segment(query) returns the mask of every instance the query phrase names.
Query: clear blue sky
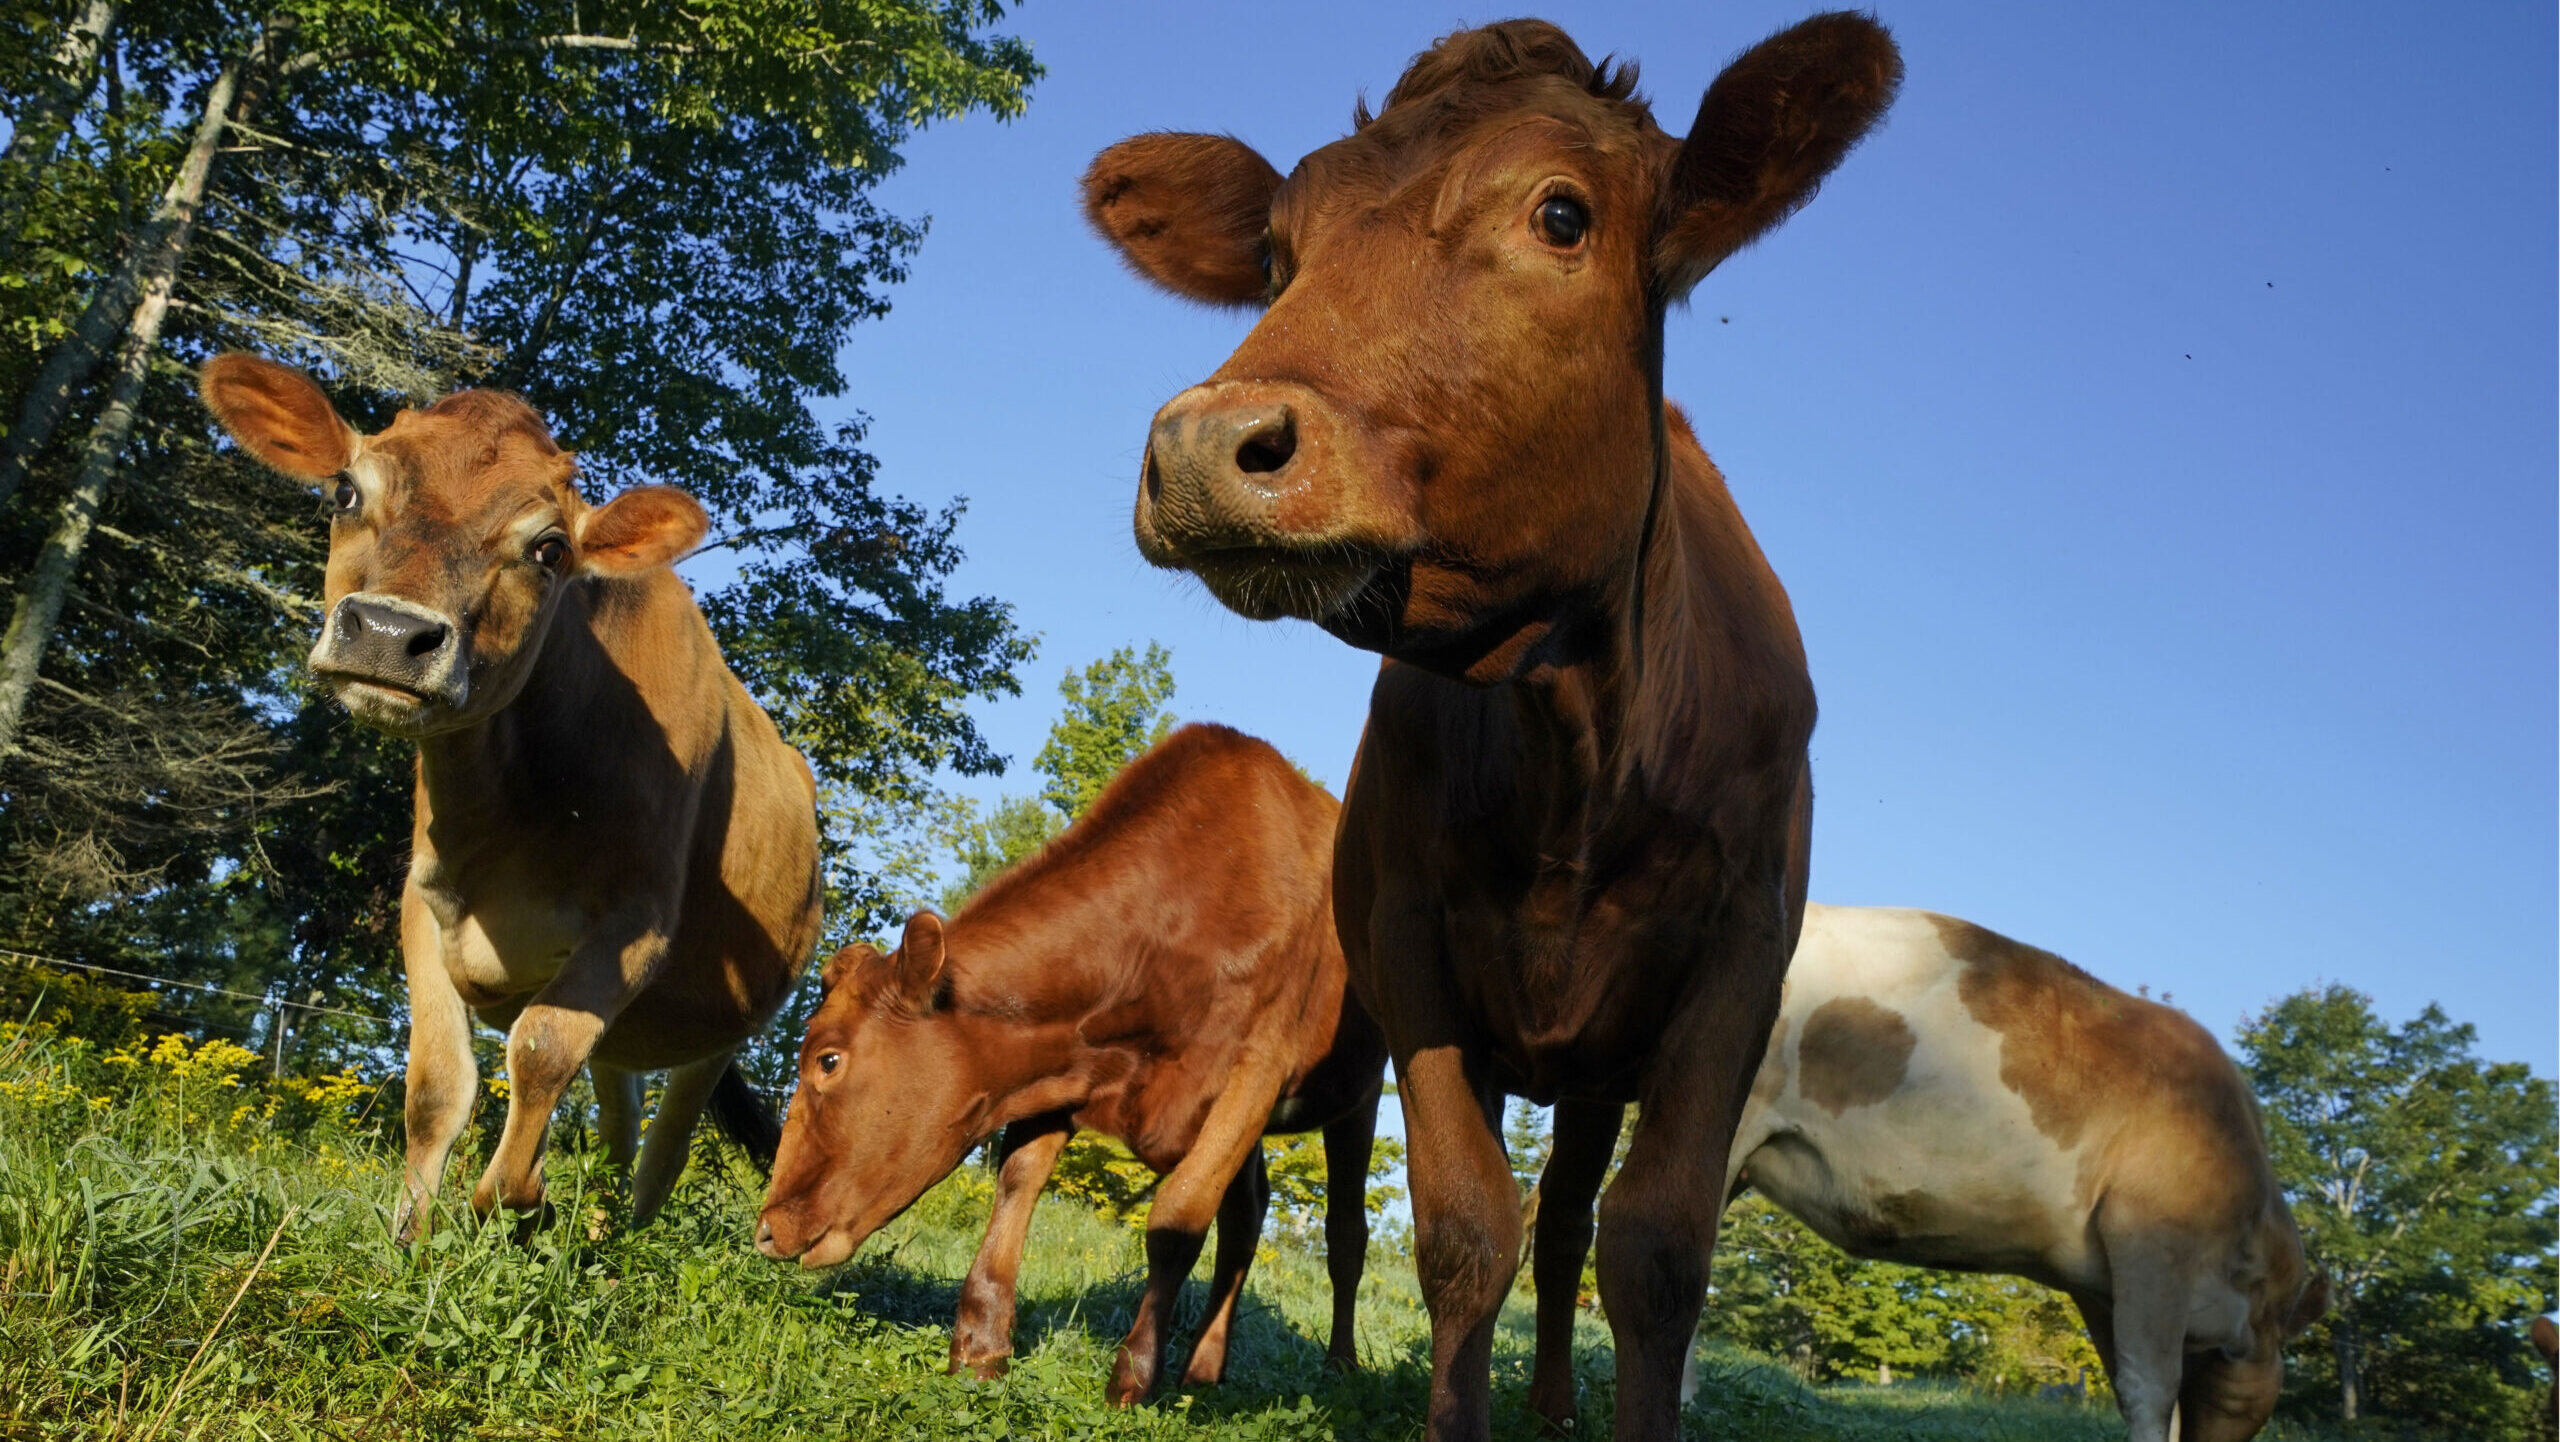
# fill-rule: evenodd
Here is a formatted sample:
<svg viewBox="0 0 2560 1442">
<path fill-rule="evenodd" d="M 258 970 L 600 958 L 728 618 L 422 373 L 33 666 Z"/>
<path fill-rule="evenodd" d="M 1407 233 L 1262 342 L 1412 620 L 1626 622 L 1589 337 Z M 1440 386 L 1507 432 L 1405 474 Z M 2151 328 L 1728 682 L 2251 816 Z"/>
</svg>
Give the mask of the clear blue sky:
<svg viewBox="0 0 2560 1442">
<path fill-rule="evenodd" d="M 2274 996 L 2325 979 L 2362 987 L 2396 1020 L 2432 1000 L 2480 1028 L 2484 1054 L 2555 1069 L 2555 117 L 2552 6 L 1891 4 L 1878 10 L 1905 46 L 1909 81 L 1892 118 L 1794 222 L 1708 279 L 1671 327 L 1668 377 L 1794 597 L 1820 693 L 1814 897 L 1947 910 L 2067 955 L 2113 982 L 2167 992 L 2220 1034 Z M 1351 757 L 1376 661 L 1300 624 L 1249 624 L 1135 555 L 1127 521 L 1140 447 L 1153 408 L 1215 367 L 1250 324 L 1146 291 L 1081 227 L 1072 184 L 1096 149 L 1143 128 L 1232 131 L 1288 170 L 1439 32 L 1507 11 L 1307 0 L 1289 6 L 1032 2 L 1015 24 L 1050 70 L 1020 122 L 962 122 L 919 136 L 883 199 L 933 228 L 889 319 L 858 331 L 846 359 L 889 489 L 927 500 L 968 496 L 962 588 L 1004 597 L 1044 643 L 1021 698 L 982 713 L 1015 773 L 971 791 L 1023 790 L 1062 672 L 1118 645 L 1160 638 L 1175 651 L 1179 712 L 1261 733 L 1338 787 Z M 1635 55 L 1668 129 L 1678 132 L 1721 62 L 1809 7 L 1753 3 L 1548 5 L 1587 50 Z"/>
</svg>

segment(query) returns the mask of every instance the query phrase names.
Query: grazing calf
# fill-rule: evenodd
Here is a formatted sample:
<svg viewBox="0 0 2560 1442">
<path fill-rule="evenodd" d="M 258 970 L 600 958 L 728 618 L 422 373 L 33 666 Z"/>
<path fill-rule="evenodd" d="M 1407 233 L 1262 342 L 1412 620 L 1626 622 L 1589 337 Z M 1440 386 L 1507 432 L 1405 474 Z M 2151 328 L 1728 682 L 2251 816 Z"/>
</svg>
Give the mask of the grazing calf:
<svg viewBox="0 0 2560 1442">
<path fill-rule="evenodd" d="M 700 505 L 670 487 L 640 487 L 593 507 L 574 484 L 574 462 L 521 399 L 492 391 L 461 391 L 368 437 L 353 430 L 305 375 L 236 353 L 206 364 L 204 401 L 246 451 L 273 468 L 321 487 L 332 509 L 324 628 L 308 660 L 313 674 L 359 721 L 418 742 L 412 862 L 402 900 L 401 935 L 411 1009 L 407 1086 L 407 1185 L 393 1227 L 404 1242 L 426 1225 L 440 1175 L 478 1094 L 471 1016 L 507 1031 L 508 1114 L 502 1138 L 471 1198 L 476 1212 L 541 1205 L 543 1136 L 559 1097 L 582 1065 L 592 1073 L 608 1157 L 637 1165 L 631 1200 L 638 1221 L 653 1217 L 681 1172 L 703 1107 L 757 1150 L 770 1149 L 773 1124 L 730 1063 L 735 1050 L 772 1018 L 817 943 L 821 899 L 812 773 L 729 671 L 687 587 L 669 568 L 706 530 Z M 639 1144 L 643 1073 L 671 1071 L 644 1149 Z"/>
<path fill-rule="evenodd" d="M 1139 482 L 1133 528 L 1143 556 L 1196 574 L 1225 605 L 1253 619 L 1295 616 L 1383 655 L 1335 860 L 1337 911 L 1353 981 L 1389 1036 L 1410 1138 L 1417 1267 L 1433 1324 L 1430 1438 L 1485 1437 L 1493 1322 L 1519 1262 L 1520 1209 L 1496 1124 L 1501 1093 L 1642 1108 L 1631 1150 L 1600 1216 L 1599 1282 L 1616 1341 L 1618 1437 L 1667 1440 L 1677 1429 L 1679 1372 L 1703 1297 L 1732 1134 L 1772 1023 L 1806 885 L 1814 697 L 1791 607 L 1714 466 L 1661 392 L 1665 314 L 1703 275 L 1796 210 L 1889 105 L 1902 69 L 1893 43 L 1871 19 L 1840 13 L 1811 19 L 1742 54 L 1710 87 L 1684 140 L 1665 135 L 1634 91 L 1632 66 L 1596 66 L 1554 25 L 1519 20 L 1450 34 L 1412 62 L 1379 112 L 1282 175 L 1238 140 L 1214 135 L 1143 134 L 1102 152 L 1083 182 L 1089 218 L 1140 275 L 1182 297 L 1265 310 L 1226 364 L 1157 412 Z M 1579 1106 L 1559 1110 L 1557 1147 L 1588 1149 Z"/>
<path fill-rule="evenodd" d="M 1010 1355 L 1016 1274 L 1037 1195 L 1077 1127 L 1116 1137 L 1163 1177 L 1147 1219 L 1147 1288 L 1110 1383 L 1114 1401 L 1133 1404 L 1152 1392 L 1169 1346 L 1174 1305 L 1214 1215 L 1219 1230 L 1209 1308 L 1185 1383 L 1220 1381 L 1234 1313 L 1268 1200 L 1260 1137 L 1322 1128 L 1328 1176 L 1326 1234 L 1334 1303 L 1329 1358 L 1353 1363 L 1353 1312 L 1368 1239 L 1364 1196 L 1386 1047 L 1349 991 L 1334 930 L 1328 860 L 1338 807 L 1267 744 L 1219 726 L 1190 725 L 1135 760 L 1061 837 L 999 877 L 947 922 L 920 911 L 894 953 L 848 946 L 825 969 L 826 993 L 801 1049 L 800 1077 L 756 1239 L 759 1251 L 813 1268 L 839 1263 L 1001 1127 L 1003 1157 L 993 1217 L 962 1294 L 950 1365 L 992 1375 Z"/>
<path fill-rule="evenodd" d="M 1810 906 L 1788 977 L 1784 1004 L 1735 1141 L 1727 1195 L 1750 1186 L 1852 1255 L 1913 1265 L 2023 1276 L 2068 1293 L 2079 1306 L 2112 1381 L 2132 1442 L 2169 1442 L 2173 1408 L 2181 1417 L 2180 1442 L 2243 1442 L 2262 1428 L 2281 1391 L 2281 1346 L 2326 1311 L 2326 1281 L 2310 1268 L 2265 1150 L 2257 1106 L 2244 1078 L 2205 1029 L 2173 1008 L 2122 994 L 2058 958 L 1961 921 L 1921 911 Z M 1535 1407 L 1552 1421 L 1571 1416 L 1571 1294 L 1541 1295 Z M 1588 1213 L 1596 1176 L 1551 1168 L 1541 1187 L 1541 1276 L 1551 1216 Z M 1577 1271 L 1582 1250 L 1560 1226 L 1558 1243 Z"/>
</svg>

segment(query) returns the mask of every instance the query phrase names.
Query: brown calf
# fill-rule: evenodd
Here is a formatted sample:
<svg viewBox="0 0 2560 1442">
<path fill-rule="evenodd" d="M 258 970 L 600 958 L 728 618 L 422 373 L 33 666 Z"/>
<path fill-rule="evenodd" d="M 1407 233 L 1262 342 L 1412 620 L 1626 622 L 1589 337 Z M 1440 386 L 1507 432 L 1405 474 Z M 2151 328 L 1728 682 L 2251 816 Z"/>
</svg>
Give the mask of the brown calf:
<svg viewBox="0 0 2560 1442">
<path fill-rule="evenodd" d="M 582 1064 L 592 1072 L 608 1157 L 638 1164 L 631 1201 L 638 1220 L 651 1218 L 685 1166 L 691 1132 L 707 1102 L 726 1125 L 753 1130 L 758 1106 L 729 1059 L 776 1011 L 816 945 L 821 904 L 812 773 L 726 667 L 689 590 L 668 565 L 702 538 L 707 519 L 693 499 L 668 487 L 638 487 L 597 508 L 573 484 L 574 464 L 531 409 L 510 394 L 464 390 L 369 437 L 353 430 L 305 375 L 246 355 L 222 355 L 203 369 L 206 404 L 253 457 L 321 488 L 333 510 L 324 625 L 309 666 L 358 720 L 418 742 L 412 860 L 400 920 L 411 1007 L 407 1092 L 407 1188 L 393 1226 L 404 1241 L 425 1225 L 442 1170 L 477 1097 L 471 1016 L 507 1031 L 508 1116 L 501 1142 L 471 1197 L 476 1212 L 540 1205 L 543 1133 L 562 1093 Z M 643 1073 L 671 1070 L 645 1150 L 639 1148 Z"/>
<path fill-rule="evenodd" d="M 1379 113 L 1281 176 L 1237 140 L 1201 135 L 1141 135 L 1103 152 L 1084 179 L 1089 217 L 1143 277 L 1193 300 L 1267 308 L 1226 365 L 1157 414 L 1133 520 L 1144 556 L 1197 574 L 1224 603 L 1250 617 L 1298 616 L 1386 657 L 1346 800 L 1336 865 L 1337 908 L 1353 981 L 1389 1036 L 1411 1141 L 1418 1266 L 1433 1320 L 1432 1438 L 1484 1437 L 1492 1324 L 1520 1253 L 1520 1210 L 1494 1122 L 1501 1093 L 1644 1105 L 1627 1162 L 1601 1211 L 1598 1272 L 1617 1343 L 1617 1435 L 1667 1439 L 1717 1226 L 1728 1145 L 1767 1037 L 1805 891 L 1814 699 L 1791 609 L 1712 464 L 1660 392 L 1665 311 L 1703 275 L 1800 205 L 1887 107 L 1901 73 L 1895 46 L 1872 20 L 1844 13 L 1811 19 L 1742 55 L 1709 89 L 1685 141 L 1664 134 L 1634 95 L 1632 67 L 1597 67 L 1555 26 L 1523 20 L 1452 34 L 1413 61 Z M 1591 1144 L 1562 1111 L 1557 1147 Z"/>
<path fill-rule="evenodd" d="M 1751 1187 L 1851 1254 L 1915 1265 L 2024 1276 L 2070 1294 L 2084 1315 L 2134 1442 L 2244 1442 L 2261 1431 L 2282 1390 L 2282 1347 L 2326 1310 L 2326 1281 L 2311 1268 L 2266 1151 L 2257 1106 L 2246 1080 L 2204 1028 L 2171 1007 L 2121 993 L 2056 957 L 1955 919 L 1914 910 L 1811 906 L 1787 977 L 1784 1004 L 1733 1146 L 1728 1193 Z M 1539 1295 L 1539 1351 L 1531 1405 L 1552 1422 L 1571 1417 L 1572 1292 Z M 1540 1188 L 1539 1271 L 1547 1272 L 1548 1219 L 1588 1209 L 1598 1170 L 1551 1169 Z M 1554 1265 L 1580 1269 L 1579 1247 Z"/>
<path fill-rule="evenodd" d="M 1187 725 L 1132 763 L 1063 835 L 992 883 L 948 922 L 920 911 L 894 953 L 848 946 L 825 969 L 826 994 L 802 1044 L 800 1077 L 757 1235 L 763 1253 L 816 1268 L 841 1262 L 1001 1126 L 1004 1154 L 994 1215 L 962 1295 L 950 1362 L 991 1375 L 1009 1355 L 1016 1275 L 1036 1196 L 1077 1127 L 1116 1136 L 1163 1178 L 1146 1222 L 1147 1288 L 1110 1383 L 1113 1400 L 1132 1404 L 1153 1390 L 1169 1344 L 1174 1304 L 1214 1215 L 1219 1234 L 1208 1315 L 1184 1381 L 1216 1383 L 1268 1198 L 1259 1140 L 1266 1133 L 1323 1129 L 1328 1178 L 1327 1245 L 1334 1300 L 1330 1358 L 1353 1362 L 1353 1311 L 1367 1243 L 1364 1194 L 1386 1045 L 1348 990 L 1334 928 L 1328 860 L 1338 807 L 1267 744 L 1216 725 Z"/>
</svg>

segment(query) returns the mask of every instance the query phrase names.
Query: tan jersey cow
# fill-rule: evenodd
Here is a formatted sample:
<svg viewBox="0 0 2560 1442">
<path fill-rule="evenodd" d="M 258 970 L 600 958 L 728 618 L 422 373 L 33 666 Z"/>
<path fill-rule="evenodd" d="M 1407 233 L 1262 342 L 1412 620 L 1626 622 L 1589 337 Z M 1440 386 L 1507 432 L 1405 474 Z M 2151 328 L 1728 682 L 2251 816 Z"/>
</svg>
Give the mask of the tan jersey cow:
<svg viewBox="0 0 2560 1442">
<path fill-rule="evenodd" d="M 644 486 L 592 507 L 574 485 L 574 464 L 528 405 L 508 394 L 464 390 L 371 436 L 354 431 L 307 376 L 245 355 L 222 355 L 203 369 L 205 403 L 253 457 L 322 489 L 332 509 L 324 626 L 310 670 L 359 721 L 418 742 L 412 860 L 400 917 L 411 1008 L 407 1100 L 407 1188 L 393 1226 L 404 1241 L 417 1233 L 478 1091 L 471 1016 L 508 1030 L 509 1109 L 503 1136 L 471 1199 L 477 1212 L 540 1205 L 543 1132 L 563 1091 L 582 1065 L 591 1068 L 609 1157 L 637 1164 L 632 1207 L 641 1221 L 654 1214 L 683 1168 L 693 1127 L 708 1102 L 725 1123 L 770 1141 L 773 1127 L 730 1064 L 734 1051 L 772 1017 L 816 944 L 820 911 L 813 776 L 732 674 L 672 561 L 701 540 L 707 518 L 686 494 Z M 644 1151 L 638 1144 L 643 1072 L 672 1070 Z"/>
<path fill-rule="evenodd" d="M 2239 1442 L 2259 1432 L 2278 1397 L 2282 1345 L 2326 1310 L 2326 1282 L 2307 1269 L 2300 1240 L 2266 1156 L 2255 1101 L 2244 1078 L 2207 1031 L 2179 1011 L 2117 991 L 2057 957 L 1956 919 L 1916 910 L 1809 906 L 1773 1035 L 1734 1142 L 1727 1194 L 1750 1186 L 1853 1255 L 1913 1265 L 2024 1276 L 2072 1295 L 2109 1370 L 2132 1442 Z M 1541 1296 L 1541 1381 L 1562 1374 L 1570 1326 L 1570 1294 L 1556 1317 Z M 1561 1186 L 1541 1196 L 1541 1209 L 1578 1205 Z"/>
</svg>

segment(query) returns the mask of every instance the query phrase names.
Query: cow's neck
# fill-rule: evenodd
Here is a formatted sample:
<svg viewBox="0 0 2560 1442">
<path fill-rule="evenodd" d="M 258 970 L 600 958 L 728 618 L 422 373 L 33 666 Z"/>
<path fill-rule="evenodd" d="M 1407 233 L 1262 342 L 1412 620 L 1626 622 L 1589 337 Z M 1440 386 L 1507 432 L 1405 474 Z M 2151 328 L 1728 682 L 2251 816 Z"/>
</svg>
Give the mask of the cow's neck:
<svg viewBox="0 0 2560 1442">
<path fill-rule="evenodd" d="M 1731 777 L 1789 763 L 1812 728 L 1813 699 L 1791 607 L 1710 462 L 1681 422 L 1673 422 L 1667 436 L 1669 467 L 1643 544 L 1641 586 L 1635 572 L 1588 617 L 1573 662 L 1533 670 L 1516 683 L 1525 721 L 1547 736 L 1551 764 L 1579 770 L 1605 813 L 1672 813 L 1703 822 L 1721 808 Z"/>
<path fill-rule="evenodd" d="M 946 923 L 946 944 L 957 974 L 956 1003 L 968 1014 L 979 1087 L 991 1097 L 991 1125 L 1081 1104 L 1120 1078 L 1112 1069 L 1125 1066 L 1129 1055 L 1104 1036 L 1090 1035 L 1088 1023 L 1113 1005 L 1115 997 L 1060 987 L 1060 978 L 1103 975 L 1088 957 L 1122 943 L 1128 912 L 1113 889 L 1034 885 L 991 894 Z"/>
<path fill-rule="evenodd" d="M 629 718 L 616 712 L 646 709 L 630 686 L 601 684 L 619 678 L 598 632 L 599 599 L 585 585 L 572 585 L 543 620 L 546 631 L 523 686 L 509 704 L 474 725 L 422 739 L 418 767 L 422 805 L 440 833 L 482 822 L 497 824 L 524 812 L 588 771 L 603 738 L 627 734 Z M 602 604 L 626 604 L 640 598 L 617 596 Z"/>
</svg>

